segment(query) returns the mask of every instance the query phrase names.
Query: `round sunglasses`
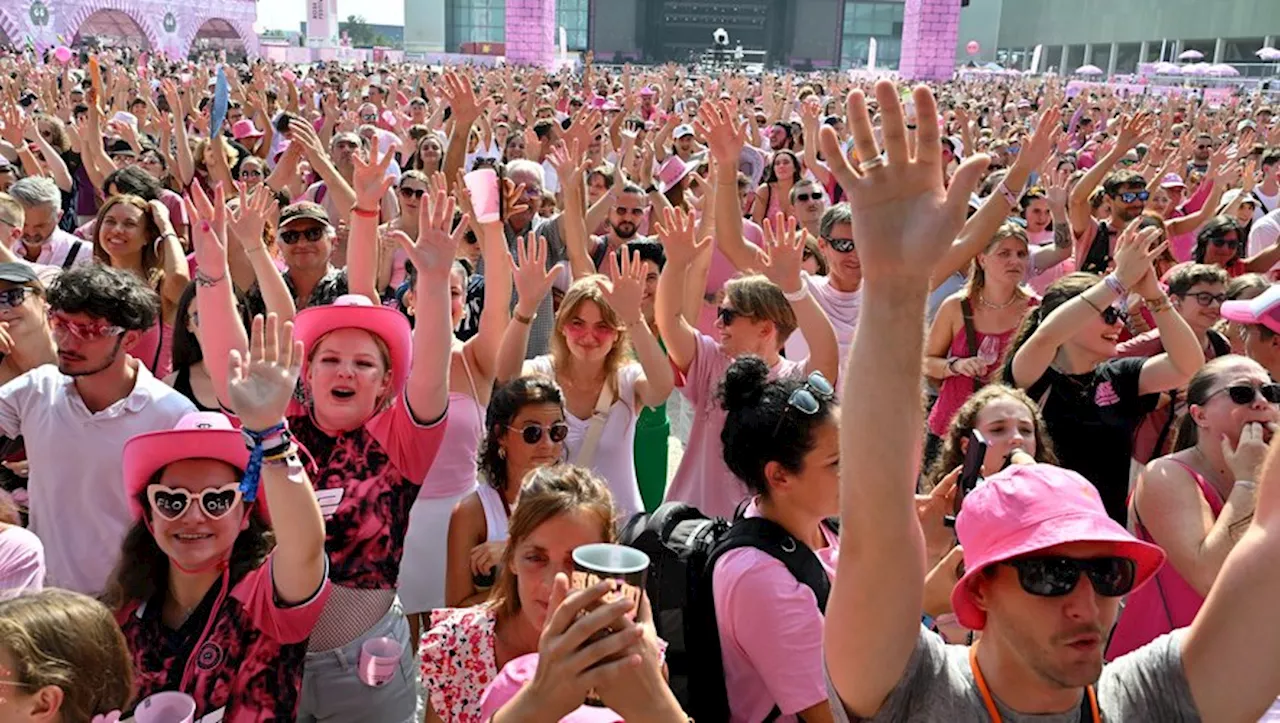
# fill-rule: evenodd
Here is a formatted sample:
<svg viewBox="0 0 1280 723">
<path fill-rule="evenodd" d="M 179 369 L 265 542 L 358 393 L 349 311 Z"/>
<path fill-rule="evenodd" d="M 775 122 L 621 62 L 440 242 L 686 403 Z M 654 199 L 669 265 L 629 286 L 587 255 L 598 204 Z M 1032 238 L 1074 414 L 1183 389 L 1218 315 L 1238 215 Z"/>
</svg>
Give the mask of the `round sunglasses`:
<svg viewBox="0 0 1280 723">
<path fill-rule="evenodd" d="M 1226 392 L 1233 403 L 1242 406 L 1252 404 L 1260 394 L 1265 401 L 1272 404 L 1280 404 L 1280 384 L 1274 383 L 1266 383 L 1256 386 L 1246 383 L 1241 383 L 1228 386 L 1209 394 L 1205 401 L 1221 393 Z"/>
<path fill-rule="evenodd" d="M 1026 593 L 1041 597 L 1056 597 L 1068 595 L 1076 588 L 1083 574 L 1087 575 L 1095 591 L 1105 597 L 1120 597 L 1130 592 L 1134 586 L 1136 577 L 1136 564 L 1132 559 L 1114 556 L 1083 559 L 1055 556 L 1033 556 L 1001 562 L 1016 569 L 1020 585 Z"/>
<path fill-rule="evenodd" d="M 236 482 L 219 487 L 206 489 L 196 492 L 182 488 L 172 488 L 158 484 L 148 485 L 147 496 L 154 513 L 168 521 L 174 521 L 182 517 L 190 508 L 193 501 L 197 501 L 203 514 L 210 520 L 218 520 L 229 514 L 241 499 L 240 484 Z"/>
<path fill-rule="evenodd" d="M 513 431 L 520 431 L 522 440 L 529 446 L 537 444 L 543 438 L 544 430 L 551 442 L 556 443 L 563 442 L 567 436 L 569 428 L 566 422 L 555 422 L 546 427 L 532 423 L 519 428 L 508 425 L 507 428 Z"/>
</svg>

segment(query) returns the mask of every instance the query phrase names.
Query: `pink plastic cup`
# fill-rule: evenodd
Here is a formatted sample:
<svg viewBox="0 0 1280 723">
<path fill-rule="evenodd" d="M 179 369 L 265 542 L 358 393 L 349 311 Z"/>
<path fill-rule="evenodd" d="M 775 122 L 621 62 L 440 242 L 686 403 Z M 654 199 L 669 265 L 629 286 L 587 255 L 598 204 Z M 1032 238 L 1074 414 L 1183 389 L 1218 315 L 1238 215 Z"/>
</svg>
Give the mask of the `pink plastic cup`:
<svg viewBox="0 0 1280 723">
<path fill-rule="evenodd" d="M 196 709 L 196 704 L 193 698 L 185 693 L 174 691 L 166 691 L 154 694 L 141 702 L 137 707 L 134 714 L 134 723 L 193 723 Z"/>
<path fill-rule="evenodd" d="M 478 223 L 491 223 L 499 220 L 499 206 L 500 200 L 496 173 L 493 169 L 483 168 L 467 173 L 464 178 L 464 183 L 469 192 Z"/>
<path fill-rule="evenodd" d="M 372 687 L 381 687 L 390 681 L 399 668 L 403 647 L 398 641 L 387 637 L 371 638 L 362 645 L 358 668 L 358 677 L 365 684 Z"/>
</svg>

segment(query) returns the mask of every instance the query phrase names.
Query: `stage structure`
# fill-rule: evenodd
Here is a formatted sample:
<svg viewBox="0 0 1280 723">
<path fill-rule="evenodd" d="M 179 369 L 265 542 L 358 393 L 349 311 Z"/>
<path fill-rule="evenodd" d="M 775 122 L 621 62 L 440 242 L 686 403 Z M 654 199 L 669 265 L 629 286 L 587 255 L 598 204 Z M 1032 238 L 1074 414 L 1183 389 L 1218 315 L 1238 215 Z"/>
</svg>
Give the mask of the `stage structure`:
<svg viewBox="0 0 1280 723">
<path fill-rule="evenodd" d="M 31 46 L 40 51 L 60 45 L 69 45 L 91 36 L 116 44 L 129 44 L 151 52 L 161 51 L 170 58 L 184 58 L 197 41 L 207 40 L 242 45 L 250 56 L 257 55 L 259 46 L 253 27 L 257 16 L 257 0 L 73 0 L 6 0 L 0 3 L 0 43 Z M 306 0 L 309 4 L 325 0 Z"/>
</svg>

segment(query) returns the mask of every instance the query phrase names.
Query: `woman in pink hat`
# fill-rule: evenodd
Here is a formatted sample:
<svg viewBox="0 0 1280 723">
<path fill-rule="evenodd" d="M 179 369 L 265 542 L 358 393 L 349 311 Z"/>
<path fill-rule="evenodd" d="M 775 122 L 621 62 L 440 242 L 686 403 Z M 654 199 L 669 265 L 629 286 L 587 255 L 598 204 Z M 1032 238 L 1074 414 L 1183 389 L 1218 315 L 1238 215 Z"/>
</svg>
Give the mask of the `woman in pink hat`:
<svg viewBox="0 0 1280 723">
<path fill-rule="evenodd" d="M 392 723 L 413 721 L 416 703 L 412 675 L 413 645 L 396 590 L 409 514 L 444 437 L 451 333 L 449 277 L 466 219 L 450 234 L 454 205 L 442 192 L 421 208 L 418 241 L 397 237 L 418 270 L 414 330 L 400 312 L 375 304 L 377 206 L 390 187 L 389 154 L 372 166 L 355 157 L 357 202 L 351 214 L 348 271 L 352 292 L 330 305 L 308 308 L 295 317 L 296 333 L 306 348 L 302 374 L 305 403 L 294 407 L 287 419 L 325 512 L 331 580 L 335 590 L 311 638 L 298 720 L 335 719 Z M 213 205 L 194 191 L 199 219 L 195 244 L 199 265 L 197 298 L 209 368 L 217 389 L 225 388 L 226 370 L 217 362 L 245 344 L 242 326 L 237 323 L 226 268 L 225 212 L 219 193 Z M 381 687 L 367 685 L 355 675 L 364 641 L 389 636 L 403 647 L 401 673 Z"/>
<path fill-rule="evenodd" d="M 1181 419 L 1173 453 L 1150 462 L 1137 481 L 1130 504 L 1138 537 L 1163 547 L 1170 561 L 1158 574 L 1155 583 L 1134 592 L 1126 604 L 1107 651 L 1108 659 L 1119 657 L 1176 628 L 1191 624 L 1225 561 L 1254 513 L 1260 467 L 1280 416 L 1280 388 L 1259 364 L 1241 356 L 1227 356 L 1208 362 L 1189 382 L 1186 393 L 1187 412 Z"/>
<path fill-rule="evenodd" d="M 196 719 L 215 713 L 227 721 L 292 720 L 297 710 L 307 640 L 328 596 L 323 519 L 308 477 L 284 421 L 302 363 L 302 344 L 293 340 L 292 325 L 271 317 L 264 323 L 260 316 L 254 322 L 252 350 L 247 356 L 232 352 L 226 391 L 245 429 L 237 432 L 221 412 L 192 412 L 182 418 L 175 429 L 138 435 L 127 442 L 123 452 L 125 491 L 136 521 L 126 538 L 108 595 L 127 641 L 136 672 L 136 701 L 161 691 L 180 691 L 196 699 Z"/>
</svg>

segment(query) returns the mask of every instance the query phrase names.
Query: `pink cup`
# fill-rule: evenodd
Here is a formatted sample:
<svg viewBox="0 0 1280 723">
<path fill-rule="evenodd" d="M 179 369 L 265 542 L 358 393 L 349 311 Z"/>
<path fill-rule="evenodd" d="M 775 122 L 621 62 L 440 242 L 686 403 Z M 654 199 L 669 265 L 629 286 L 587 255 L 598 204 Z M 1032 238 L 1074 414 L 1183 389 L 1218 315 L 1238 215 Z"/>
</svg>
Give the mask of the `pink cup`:
<svg viewBox="0 0 1280 723">
<path fill-rule="evenodd" d="M 358 668 L 358 677 L 365 684 L 372 687 L 379 687 L 389 682 L 399 668 L 403 647 L 398 641 L 387 637 L 371 638 L 362 645 Z"/>
<path fill-rule="evenodd" d="M 483 168 L 467 173 L 464 177 L 464 183 L 469 192 L 478 223 L 490 223 L 500 220 L 499 207 L 500 200 L 496 173 L 493 169 Z"/>
<path fill-rule="evenodd" d="M 137 707 L 134 713 L 134 723 L 193 723 L 196 709 L 196 704 L 193 698 L 185 693 L 174 691 L 166 691 L 154 694 L 141 702 Z"/>
</svg>

